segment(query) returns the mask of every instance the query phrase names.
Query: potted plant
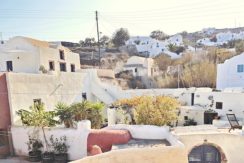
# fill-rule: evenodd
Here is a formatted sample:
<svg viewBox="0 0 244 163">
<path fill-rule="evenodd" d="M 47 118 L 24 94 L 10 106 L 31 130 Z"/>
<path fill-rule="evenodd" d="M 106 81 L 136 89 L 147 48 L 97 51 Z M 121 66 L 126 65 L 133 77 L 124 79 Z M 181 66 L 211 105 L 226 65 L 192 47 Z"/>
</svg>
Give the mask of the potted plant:
<svg viewBox="0 0 244 163">
<path fill-rule="evenodd" d="M 92 128 L 101 128 L 103 123 L 103 120 L 102 111 L 104 107 L 104 104 L 99 102 L 95 103 L 87 101 L 81 101 L 83 102 L 75 103 L 70 106 L 73 112 L 73 115 L 74 121 L 78 122 L 82 120 L 87 120 L 87 119 L 91 121 Z"/>
<path fill-rule="evenodd" d="M 193 119 L 188 119 L 188 121 L 187 119 L 183 125 L 186 126 L 196 126 L 197 124 L 197 122 Z"/>
<path fill-rule="evenodd" d="M 56 114 L 59 118 L 59 122 L 61 123 L 65 123 L 64 124 L 66 128 L 71 128 L 69 127 L 73 128 L 74 127 L 73 116 L 73 111 L 72 111 L 73 109 L 67 105 L 63 103 L 59 103 L 56 105 L 55 112 L 56 110 Z"/>
<path fill-rule="evenodd" d="M 42 130 L 45 147 L 46 152 L 43 153 L 42 158 L 42 162 L 46 163 L 53 162 L 54 157 L 50 147 L 51 147 L 47 140 L 44 128 L 47 127 L 51 127 L 56 125 L 57 121 L 55 119 L 54 121 L 55 113 L 54 111 L 46 111 L 43 103 L 37 104 L 35 104 L 28 109 L 30 110 L 21 110 L 17 111 L 17 113 L 20 117 L 22 121 L 23 124 L 27 126 L 34 126 L 34 127 Z"/>
<path fill-rule="evenodd" d="M 49 150 L 50 151 L 45 151 L 42 155 L 42 163 L 53 163 L 54 161 L 54 152 Z"/>
<path fill-rule="evenodd" d="M 54 151 L 54 155 L 55 153 L 54 158 L 55 162 L 60 163 L 66 163 L 68 159 L 68 155 L 67 152 L 69 147 L 66 142 L 67 142 L 67 140 L 66 136 L 63 136 L 58 139 L 59 138 L 53 138 L 53 134 L 50 139 L 50 141 L 52 144 Z"/>
<path fill-rule="evenodd" d="M 29 141 L 27 142 L 29 154 L 29 161 L 32 162 L 37 162 L 41 161 L 41 153 L 42 155 L 41 149 L 43 146 L 42 142 L 38 139 L 36 138 L 32 138 L 30 135 L 29 137 Z"/>
</svg>

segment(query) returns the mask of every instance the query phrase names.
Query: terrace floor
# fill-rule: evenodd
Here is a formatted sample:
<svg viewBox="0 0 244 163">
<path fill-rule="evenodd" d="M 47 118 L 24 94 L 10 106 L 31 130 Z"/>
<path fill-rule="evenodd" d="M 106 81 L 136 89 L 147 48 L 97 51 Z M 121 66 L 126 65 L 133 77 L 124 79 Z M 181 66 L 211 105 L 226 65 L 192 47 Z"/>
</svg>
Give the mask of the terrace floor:
<svg viewBox="0 0 244 163">
<path fill-rule="evenodd" d="M 112 146 L 112 150 L 124 149 L 133 148 L 140 148 L 153 147 L 157 147 L 170 146 L 170 143 L 166 140 L 155 140 L 139 139 L 132 139 L 126 144 L 117 144 Z"/>
<path fill-rule="evenodd" d="M 195 126 L 191 126 L 177 127 L 173 128 L 171 132 L 175 135 L 186 135 L 203 134 L 220 134 L 222 133 L 235 135 L 242 136 L 244 135 L 244 130 L 237 129 L 233 130 L 232 129 L 230 133 L 229 130 L 229 128 L 218 128 L 212 125 L 199 125 Z"/>
<path fill-rule="evenodd" d="M 27 158 L 17 157 L 7 157 L 9 158 L 0 159 L 0 163 L 31 163 L 25 159 Z"/>
</svg>

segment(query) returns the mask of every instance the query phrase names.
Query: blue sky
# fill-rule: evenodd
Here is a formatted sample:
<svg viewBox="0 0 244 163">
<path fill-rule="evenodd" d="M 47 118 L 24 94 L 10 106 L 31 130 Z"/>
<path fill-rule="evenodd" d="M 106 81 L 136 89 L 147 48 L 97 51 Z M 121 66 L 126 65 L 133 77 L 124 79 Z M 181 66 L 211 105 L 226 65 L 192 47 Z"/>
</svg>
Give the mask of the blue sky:
<svg viewBox="0 0 244 163">
<path fill-rule="evenodd" d="M 87 37 L 96 37 L 95 14 L 96 9 L 99 13 L 100 24 L 99 22 L 101 33 L 110 36 L 116 29 L 122 27 L 128 28 L 131 35 L 149 35 L 152 30 L 159 29 L 169 34 L 172 34 L 186 30 L 190 32 L 200 30 L 206 27 L 215 27 L 219 28 L 244 26 L 244 0 L 155 0 L 143 1 L 141 0 L 1 0 L 0 11 L 0 30 L 4 39 L 18 35 L 22 35 L 44 40 L 59 41 L 59 40 L 78 41 Z"/>
</svg>

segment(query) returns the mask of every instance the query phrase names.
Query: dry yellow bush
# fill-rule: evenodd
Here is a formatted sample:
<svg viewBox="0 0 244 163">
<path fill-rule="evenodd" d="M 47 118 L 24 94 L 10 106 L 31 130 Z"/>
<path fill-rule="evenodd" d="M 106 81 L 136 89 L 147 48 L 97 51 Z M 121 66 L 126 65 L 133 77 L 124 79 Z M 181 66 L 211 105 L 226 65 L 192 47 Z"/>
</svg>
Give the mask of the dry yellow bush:
<svg viewBox="0 0 244 163">
<path fill-rule="evenodd" d="M 177 109 L 179 105 L 179 103 L 175 98 L 164 96 L 154 96 L 156 97 L 150 96 L 139 96 L 129 99 L 123 99 L 116 102 L 115 105 L 119 106 L 126 107 L 131 110 L 131 109 L 135 109 L 134 110 L 132 118 L 135 120 L 136 124 L 151 125 L 155 125 L 159 126 L 168 125 L 177 119 Z"/>
</svg>

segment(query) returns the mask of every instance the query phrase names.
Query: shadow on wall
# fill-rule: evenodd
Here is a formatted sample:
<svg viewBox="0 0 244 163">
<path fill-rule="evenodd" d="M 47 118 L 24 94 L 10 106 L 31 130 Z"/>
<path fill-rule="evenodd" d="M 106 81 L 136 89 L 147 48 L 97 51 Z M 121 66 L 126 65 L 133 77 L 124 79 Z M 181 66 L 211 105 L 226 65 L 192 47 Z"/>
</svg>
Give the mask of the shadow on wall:
<svg viewBox="0 0 244 163">
<path fill-rule="evenodd" d="M 10 136 L 8 132 L 9 126 L 11 125 L 10 110 L 8 96 L 7 84 L 6 79 L 6 74 L 4 73 L 0 73 L 0 156 L 4 156 L 9 154 L 10 153 L 9 142 L 9 140 L 8 142 Z"/>
</svg>

